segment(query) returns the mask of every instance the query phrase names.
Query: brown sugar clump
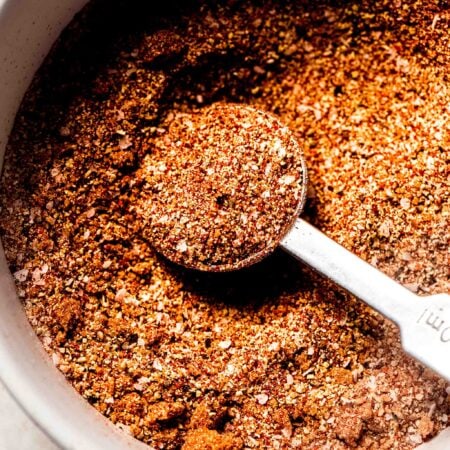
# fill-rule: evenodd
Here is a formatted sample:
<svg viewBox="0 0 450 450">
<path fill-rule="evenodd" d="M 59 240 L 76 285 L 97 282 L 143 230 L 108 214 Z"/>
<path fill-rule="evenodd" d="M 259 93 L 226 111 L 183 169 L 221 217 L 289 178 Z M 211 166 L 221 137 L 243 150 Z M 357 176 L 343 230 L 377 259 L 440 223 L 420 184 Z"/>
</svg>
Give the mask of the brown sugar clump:
<svg viewBox="0 0 450 450">
<path fill-rule="evenodd" d="M 221 405 L 219 401 L 216 400 L 209 404 L 205 401 L 200 403 L 194 410 L 190 420 L 189 426 L 191 429 L 204 428 L 213 429 L 217 429 L 223 421 L 227 418 L 228 414 L 227 408 Z"/>
<path fill-rule="evenodd" d="M 336 434 L 338 438 L 342 440 L 347 444 L 352 447 L 356 446 L 363 432 L 363 420 L 358 416 L 348 414 L 341 417 L 338 422 L 336 428 Z"/>
<path fill-rule="evenodd" d="M 157 250 L 176 263 L 201 270 L 219 271 L 235 269 L 257 261 L 272 251 L 292 225 L 304 196 L 306 176 L 301 149 L 288 128 L 282 125 L 274 116 L 248 106 L 233 104 L 215 104 L 193 113 L 175 115 L 167 126 L 167 130 L 148 152 L 139 175 L 145 184 L 134 208 L 143 223 L 143 234 Z"/>
<path fill-rule="evenodd" d="M 186 409 L 184 405 L 178 402 L 160 402 L 150 406 L 148 416 L 147 414 L 146 421 L 147 423 L 152 424 L 165 421 L 179 417 L 184 414 Z"/>
<path fill-rule="evenodd" d="M 237 450 L 241 449 L 243 445 L 241 440 L 235 437 L 230 433 L 225 433 L 221 434 L 214 430 L 210 430 L 205 428 L 201 428 L 195 430 L 189 431 L 186 436 L 184 446 L 183 444 L 182 450 Z"/>
</svg>

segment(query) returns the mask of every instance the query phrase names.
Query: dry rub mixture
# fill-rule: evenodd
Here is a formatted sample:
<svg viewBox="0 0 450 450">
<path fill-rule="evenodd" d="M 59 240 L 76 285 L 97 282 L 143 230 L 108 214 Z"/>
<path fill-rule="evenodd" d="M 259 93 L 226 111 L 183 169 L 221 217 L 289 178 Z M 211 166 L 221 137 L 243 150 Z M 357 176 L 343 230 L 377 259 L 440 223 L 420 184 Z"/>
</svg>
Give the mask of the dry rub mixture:
<svg viewBox="0 0 450 450">
<path fill-rule="evenodd" d="M 142 227 L 142 234 L 151 245 L 172 261 L 194 269 L 220 271 L 242 268 L 260 260 L 273 251 L 292 225 L 306 190 L 306 176 L 301 149 L 289 129 L 273 116 L 257 109 L 235 104 L 216 103 L 193 114 L 171 114 L 166 133 L 158 140 L 151 142 L 136 179 L 142 182 L 138 197 L 132 206 Z"/>
<path fill-rule="evenodd" d="M 172 115 L 191 114 L 217 102 L 248 104 L 276 115 L 293 130 L 305 153 L 310 181 L 305 217 L 333 238 L 420 295 L 448 291 L 448 178 L 450 139 L 450 13 L 443 1 L 245 1 L 159 2 L 94 0 L 63 34 L 26 95 L 9 142 L 1 190 L 1 232 L 6 254 L 29 320 L 57 366 L 84 398 L 126 432 L 158 449 L 412 449 L 450 424 L 450 386 L 402 353 L 394 326 L 280 251 L 250 269 L 224 274 L 206 274 L 180 268 L 158 256 L 143 237 L 133 207 L 141 196 L 142 180 L 136 175 L 168 130 L 165 125 Z"/>
</svg>

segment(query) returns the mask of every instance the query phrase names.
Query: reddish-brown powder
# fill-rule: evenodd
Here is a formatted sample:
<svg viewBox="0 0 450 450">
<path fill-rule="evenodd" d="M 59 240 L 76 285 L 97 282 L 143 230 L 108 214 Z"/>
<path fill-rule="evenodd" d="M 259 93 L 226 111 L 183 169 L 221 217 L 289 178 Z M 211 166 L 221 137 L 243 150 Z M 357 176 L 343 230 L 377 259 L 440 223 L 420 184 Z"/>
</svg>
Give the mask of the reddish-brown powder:
<svg viewBox="0 0 450 450">
<path fill-rule="evenodd" d="M 141 222 L 143 235 L 157 250 L 176 263 L 196 269 L 214 271 L 234 270 L 255 263 L 273 251 L 292 225 L 303 203 L 306 190 L 306 171 L 301 150 L 288 128 L 283 126 L 274 116 L 244 105 L 217 103 L 194 113 L 173 115 L 169 124 L 164 124 L 168 131 L 148 147 L 136 180 L 143 180 L 139 197 L 132 207 Z"/>
<path fill-rule="evenodd" d="M 443 4 L 430 1 L 277 2 L 162 2 L 111 2 L 96 0 L 79 16 L 62 37 L 26 95 L 9 142 L 2 182 L 0 226 L 5 251 L 29 320 L 59 370 L 85 399 L 123 430 L 156 448 L 192 450 L 207 442 L 212 448 L 329 449 L 412 449 L 450 424 L 449 385 L 402 353 L 396 328 L 351 297 L 280 252 L 249 269 L 234 273 L 206 274 L 177 267 L 159 256 L 142 236 L 139 216 L 132 210 L 142 196 L 142 178 L 137 176 L 153 146 L 164 139 L 171 115 L 191 114 L 217 102 L 248 104 L 276 115 L 293 131 L 305 154 L 310 179 L 305 216 L 331 237 L 419 294 L 448 291 L 448 155 L 450 146 L 449 37 L 450 16 Z"/>
</svg>

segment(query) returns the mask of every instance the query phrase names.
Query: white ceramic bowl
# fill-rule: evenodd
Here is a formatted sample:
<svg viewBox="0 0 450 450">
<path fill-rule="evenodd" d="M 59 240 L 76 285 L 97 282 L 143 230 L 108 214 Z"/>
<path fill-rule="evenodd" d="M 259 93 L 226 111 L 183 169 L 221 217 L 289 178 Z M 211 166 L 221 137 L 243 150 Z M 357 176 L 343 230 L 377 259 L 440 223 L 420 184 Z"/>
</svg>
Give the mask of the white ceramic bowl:
<svg viewBox="0 0 450 450">
<path fill-rule="evenodd" d="M 54 366 L 40 344 L 26 318 L 16 294 L 14 282 L 7 267 L 2 247 L 0 249 L 0 377 L 16 400 L 36 423 L 62 448 L 76 450 L 98 450 L 149 449 L 145 445 L 120 431 L 78 395 Z M 34 74 L 59 34 L 79 9 L 85 4 L 87 0 L 0 0 L 0 166 L 3 159 L 6 142 L 21 100 Z M 450 432 L 444 432 L 430 444 L 420 447 L 429 450 L 448 450 L 450 446 Z"/>
</svg>

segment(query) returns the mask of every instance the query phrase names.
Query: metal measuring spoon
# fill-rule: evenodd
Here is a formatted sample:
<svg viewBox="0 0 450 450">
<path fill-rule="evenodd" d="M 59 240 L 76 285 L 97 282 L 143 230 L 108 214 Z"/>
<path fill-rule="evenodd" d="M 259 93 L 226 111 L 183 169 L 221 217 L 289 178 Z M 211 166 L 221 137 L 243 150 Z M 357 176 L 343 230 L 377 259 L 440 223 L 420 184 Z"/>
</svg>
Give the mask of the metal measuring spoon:
<svg viewBox="0 0 450 450">
<path fill-rule="evenodd" d="M 141 198 L 136 202 L 135 209 L 143 224 L 143 235 L 152 242 L 157 250 L 171 260 L 187 267 L 205 271 L 223 271 L 236 270 L 259 261 L 279 246 L 369 305 L 399 326 L 403 348 L 411 355 L 450 381 L 450 296 L 446 294 L 419 297 L 349 251 L 303 220 L 298 217 L 305 203 L 307 179 L 303 153 L 292 133 L 272 115 L 244 105 L 228 104 L 216 104 L 192 114 L 175 117 L 167 132 L 143 164 L 141 175 L 146 181 Z"/>
</svg>

